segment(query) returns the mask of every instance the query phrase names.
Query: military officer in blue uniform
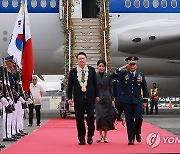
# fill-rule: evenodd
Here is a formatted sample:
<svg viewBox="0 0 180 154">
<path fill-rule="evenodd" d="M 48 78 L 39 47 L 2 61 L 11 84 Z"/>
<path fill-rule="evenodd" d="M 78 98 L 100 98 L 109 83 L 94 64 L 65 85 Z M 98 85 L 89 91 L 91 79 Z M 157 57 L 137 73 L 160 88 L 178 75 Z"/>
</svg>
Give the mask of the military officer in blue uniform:
<svg viewBox="0 0 180 154">
<path fill-rule="evenodd" d="M 125 59 L 126 62 L 127 60 L 127 64 L 119 68 L 116 72 L 112 74 L 112 78 L 121 82 L 122 88 L 122 94 L 120 98 L 120 101 L 124 104 L 124 108 L 126 121 L 128 137 L 128 145 L 134 145 L 134 141 L 136 137 L 136 141 L 140 143 L 141 141 L 141 129 L 143 118 L 143 110 L 146 106 L 146 102 L 148 101 L 148 94 L 147 85 L 145 77 L 143 73 L 137 71 L 137 63 L 138 57 L 134 57 L 132 56 Z"/>
</svg>

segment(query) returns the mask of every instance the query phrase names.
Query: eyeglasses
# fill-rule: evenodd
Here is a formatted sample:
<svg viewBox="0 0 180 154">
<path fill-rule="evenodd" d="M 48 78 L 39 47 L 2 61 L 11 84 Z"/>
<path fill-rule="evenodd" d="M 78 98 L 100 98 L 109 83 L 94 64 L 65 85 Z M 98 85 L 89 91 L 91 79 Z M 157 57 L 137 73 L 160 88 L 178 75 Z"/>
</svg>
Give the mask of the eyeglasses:
<svg viewBox="0 0 180 154">
<path fill-rule="evenodd" d="M 33 79 L 33 81 L 36 81 L 38 79 Z"/>
</svg>

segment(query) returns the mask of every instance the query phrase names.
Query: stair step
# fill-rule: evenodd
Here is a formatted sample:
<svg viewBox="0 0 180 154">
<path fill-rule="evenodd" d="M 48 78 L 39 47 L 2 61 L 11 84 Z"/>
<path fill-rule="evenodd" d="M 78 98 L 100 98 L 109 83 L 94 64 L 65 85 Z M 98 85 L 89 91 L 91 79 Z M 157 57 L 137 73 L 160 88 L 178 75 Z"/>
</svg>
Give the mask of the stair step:
<svg viewBox="0 0 180 154">
<path fill-rule="evenodd" d="M 90 50 L 86 49 L 88 50 L 84 51 L 86 54 L 99 54 L 99 49 L 95 50 L 96 49 Z M 79 50 L 75 49 L 74 51 L 73 49 L 74 53 L 78 53 L 84 50 Z"/>
<path fill-rule="evenodd" d="M 80 32 L 87 33 L 91 33 L 95 32 L 99 34 L 100 30 L 99 28 L 95 28 L 93 29 L 74 29 L 74 31 L 75 33 Z"/>
<path fill-rule="evenodd" d="M 100 25 L 74 25 L 73 28 L 76 29 L 100 29 L 101 28 Z"/>
<path fill-rule="evenodd" d="M 99 26 L 100 24 L 99 20 L 98 22 L 73 22 L 73 26 L 90 26 L 88 25 L 93 26 Z"/>
<path fill-rule="evenodd" d="M 100 55 L 99 51 L 97 52 L 92 52 L 95 50 L 91 50 L 91 52 L 85 52 L 88 58 L 91 57 L 89 58 L 96 57 L 100 57 L 101 53 Z M 77 50 L 75 50 L 77 51 L 73 53 L 76 55 L 81 51 Z"/>
<path fill-rule="evenodd" d="M 99 23 L 99 18 L 72 18 L 72 22 L 75 23 Z"/>
<path fill-rule="evenodd" d="M 75 45 L 76 47 L 79 46 L 100 46 L 100 43 L 98 42 L 79 42 L 78 44 L 78 41 Z"/>
<path fill-rule="evenodd" d="M 78 39 L 100 39 L 100 36 L 96 35 L 87 35 L 89 36 L 85 35 L 76 35 L 75 38 Z"/>
<path fill-rule="evenodd" d="M 97 31 L 74 31 L 75 36 L 98 36 L 99 37 L 100 33 L 99 35 L 99 31 L 95 32 Z"/>
<path fill-rule="evenodd" d="M 79 43 L 83 42 L 84 44 L 84 42 L 93 43 L 97 43 L 98 42 L 99 44 L 100 40 L 101 39 L 88 38 L 80 38 L 82 39 L 77 38 L 76 37 L 75 42 L 79 42 Z"/>
<path fill-rule="evenodd" d="M 74 48 L 76 49 L 74 50 L 99 50 L 99 47 L 89 46 L 78 47 L 80 46 Z M 87 51 L 83 51 L 85 52 Z"/>
</svg>

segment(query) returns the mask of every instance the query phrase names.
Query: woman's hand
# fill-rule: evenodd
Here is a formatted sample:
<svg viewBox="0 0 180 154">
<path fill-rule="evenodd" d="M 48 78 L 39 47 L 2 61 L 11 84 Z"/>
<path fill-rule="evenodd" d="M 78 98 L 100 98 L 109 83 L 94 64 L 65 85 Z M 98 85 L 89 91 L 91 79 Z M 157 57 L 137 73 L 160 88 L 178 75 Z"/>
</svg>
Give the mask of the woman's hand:
<svg viewBox="0 0 180 154">
<path fill-rule="evenodd" d="M 115 107 L 115 103 L 116 102 L 112 101 L 112 106 Z"/>
<path fill-rule="evenodd" d="M 96 97 L 96 101 L 97 103 L 100 102 L 100 98 L 98 97 Z"/>
<path fill-rule="evenodd" d="M 72 105 L 73 102 L 72 99 L 69 99 L 68 102 L 69 105 Z"/>
</svg>

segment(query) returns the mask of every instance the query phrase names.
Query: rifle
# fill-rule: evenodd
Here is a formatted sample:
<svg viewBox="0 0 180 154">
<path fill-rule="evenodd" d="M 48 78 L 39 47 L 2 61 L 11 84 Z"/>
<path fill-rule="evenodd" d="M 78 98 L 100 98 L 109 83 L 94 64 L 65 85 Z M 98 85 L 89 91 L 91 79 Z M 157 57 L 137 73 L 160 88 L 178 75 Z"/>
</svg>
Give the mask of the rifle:
<svg viewBox="0 0 180 154">
<path fill-rule="evenodd" d="M 16 61 L 16 65 L 17 77 L 17 84 L 16 82 L 17 86 L 16 84 L 17 88 L 17 89 L 21 97 L 25 100 L 26 100 L 26 97 L 21 84 L 20 85 L 21 78 L 21 74 L 19 69 L 18 68 L 17 63 Z M 22 103 L 22 108 L 25 109 L 27 108 L 27 104 L 26 103 Z"/>
<path fill-rule="evenodd" d="M 2 85 L 1 83 L 3 96 L 8 100 L 9 103 L 9 101 L 8 97 L 10 96 L 8 90 L 7 91 L 7 86 L 4 81 L 5 80 L 5 76 L 4 67 L 5 69 L 4 62 L 0 69 L 2 80 Z M 9 105 L 5 107 L 6 114 L 7 113 L 12 113 L 15 109 L 13 105 L 9 104 Z"/>
</svg>

